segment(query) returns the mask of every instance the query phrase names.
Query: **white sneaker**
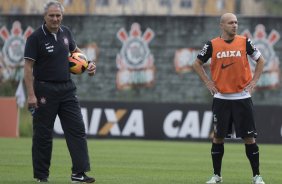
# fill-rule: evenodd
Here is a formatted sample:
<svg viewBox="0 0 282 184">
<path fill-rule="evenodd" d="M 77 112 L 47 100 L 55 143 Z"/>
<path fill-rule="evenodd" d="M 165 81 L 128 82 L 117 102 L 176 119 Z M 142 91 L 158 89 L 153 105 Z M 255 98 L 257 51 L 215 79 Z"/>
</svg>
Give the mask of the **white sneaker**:
<svg viewBox="0 0 282 184">
<path fill-rule="evenodd" d="M 215 174 L 215 175 L 212 176 L 210 180 L 205 183 L 208 184 L 212 184 L 219 183 L 223 182 L 223 181 L 222 177 L 219 176 Z"/>
<path fill-rule="evenodd" d="M 253 184 L 265 184 L 265 183 L 260 175 L 255 175 L 257 176 L 253 177 Z"/>
</svg>

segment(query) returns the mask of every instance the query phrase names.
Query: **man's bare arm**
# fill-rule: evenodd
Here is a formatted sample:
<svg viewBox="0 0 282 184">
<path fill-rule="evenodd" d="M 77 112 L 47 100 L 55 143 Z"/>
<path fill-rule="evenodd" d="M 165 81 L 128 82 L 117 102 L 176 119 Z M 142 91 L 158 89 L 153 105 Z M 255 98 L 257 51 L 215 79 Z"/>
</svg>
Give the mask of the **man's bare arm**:
<svg viewBox="0 0 282 184">
<path fill-rule="evenodd" d="M 218 91 L 213 81 L 210 79 L 209 78 L 203 67 L 203 62 L 197 58 L 193 64 L 193 68 L 199 76 L 211 93 L 212 95 L 218 92 Z"/>
<path fill-rule="evenodd" d="M 27 59 L 25 59 L 24 70 L 24 79 L 27 91 L 27 99 L 28 107 L 33 107 L 37 108 L 37 99 L 34 92 L 34 88 L 33 83 L 34 83 L 33 74 L 33 67 L 34 61 Z"/>
</svg>

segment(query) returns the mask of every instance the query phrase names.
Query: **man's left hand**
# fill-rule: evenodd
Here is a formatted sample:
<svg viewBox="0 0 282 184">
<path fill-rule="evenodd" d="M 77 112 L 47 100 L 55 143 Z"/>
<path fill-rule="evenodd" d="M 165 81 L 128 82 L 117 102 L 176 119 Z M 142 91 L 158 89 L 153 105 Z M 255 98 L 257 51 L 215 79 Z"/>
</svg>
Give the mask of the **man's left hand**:
<svg viewBox="0 0 282 184">
<path fill-rule="evenodd" d="M 87 69 L 89 77 L 90 76 L 91 76 L 95 75 L 96 71 L 96 66 L 95 62 L 91 61 L 93 62 L 89 62 Z"/>
<path fill-rule="evenodd" d="M 245 88 L 244 90 L 250 92 L 248 93 L 252 93 L 254 90 L 256 86 L 256 83 L 253 79 Z"/>
</svg>

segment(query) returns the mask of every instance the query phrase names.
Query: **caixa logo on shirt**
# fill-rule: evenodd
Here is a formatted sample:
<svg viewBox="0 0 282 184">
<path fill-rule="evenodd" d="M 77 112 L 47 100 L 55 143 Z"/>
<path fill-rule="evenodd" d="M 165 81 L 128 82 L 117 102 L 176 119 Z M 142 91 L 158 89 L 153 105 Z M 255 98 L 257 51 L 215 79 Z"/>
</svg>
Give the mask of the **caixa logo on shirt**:
<svg viewBox="0 0 282 184">
<path fill-rule="evenodd" d="M 280 34 L 275 30 L 271 30 L 271 31 L 268 36 L 265 30 L 265 26 L 261 24 L 258 24 L 255 29 L 255 33 L 252 35 L 249 30 L 244 30 L 242 34 L 243 35 L 247 36 L 249 38 L 253 41 L 252 45 L 256 45 L 255 46 L 262 54 L 265 60 L 265 63 L 263 72 L 257 84 L 257 89 L 266 89 L 277 88 L 280 82 L 280 70 L 279 65 L 280 63 L 275 51 L 273 47 L 280 39 Z M 251 68 L 253 73 L 255 70 L 255 66 L 256 66 L 255 62 L 250 62 Z M 250 61 L 252 61 L 251 58 Z"/>
<path fill-rule="evenodd" d="M 24 48 L 25 42 L 27 38 L 33 31 L 32 27 L 28 27 L 24 33 L 23 35 L 22 33 L 23 31 L 21 27 L 21 23 L 19 21 L 15 21 L 12 25 L 11 34 L 9 32 L 6 27 L 7 26 L 3 26 L 0 30 L 0 36 L 4 41 L 4 45 L 2 49 L 2 53 L 4 57 L 4 61 L 6 65 L 11 66 L 21 66 L 23 63 Z"/>
</svg>

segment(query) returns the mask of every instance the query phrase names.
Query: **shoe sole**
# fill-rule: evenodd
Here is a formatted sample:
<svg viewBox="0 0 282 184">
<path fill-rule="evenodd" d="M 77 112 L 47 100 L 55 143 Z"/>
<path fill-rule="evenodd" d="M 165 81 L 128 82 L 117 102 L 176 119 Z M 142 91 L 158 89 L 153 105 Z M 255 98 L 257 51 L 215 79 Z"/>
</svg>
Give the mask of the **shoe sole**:
<svg viewBox="0 0 282 184">
<path fill-rule="evenodd" d="M 87 182 L 84 181 L 71 181 L 71 183 L 87 183 Z M 90 183 L 94 183 L 95 181 L 92 182 Z M 89 182 L 88 183 L 89 183 Z"/>
<path fill-rule="evenodd" d="M 222 180 L 217 182 L 215 183 L 222 183 L 224 181 Z M 215 184 L 213 183 L 205 183 L 208 184 Z"/>
</svg>

